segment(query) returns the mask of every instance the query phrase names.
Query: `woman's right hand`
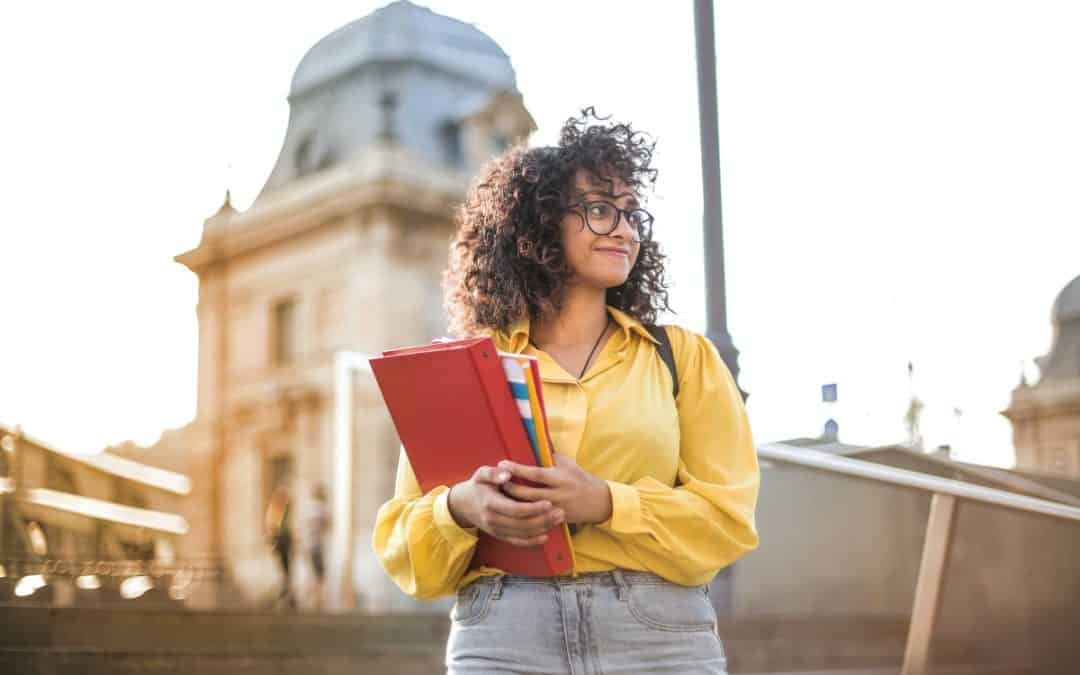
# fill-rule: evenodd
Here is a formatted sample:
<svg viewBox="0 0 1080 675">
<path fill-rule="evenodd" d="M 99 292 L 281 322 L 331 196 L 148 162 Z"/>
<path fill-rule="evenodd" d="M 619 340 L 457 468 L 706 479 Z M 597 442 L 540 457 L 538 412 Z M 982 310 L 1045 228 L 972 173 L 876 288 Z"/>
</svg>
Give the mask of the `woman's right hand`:
<svg viewBox="0 0 1080 675">
<path fill-rule="evenodd" d="M 547 531 L 563 522 L 564 515 L 561 509 L 553 508 L 549 501 L 528 502 L 515 500 L 502 492 L 501 486 L 511 478 L 510 473 L 486 466 L 478 469 L 471 478 L 451 487 L 448 498 L 448 502 L 451 514 L 461 527 L 475 527 L 497 538 L 518 546 L 533 546 L 543 544 L 547 539 Z"/>
</svg>

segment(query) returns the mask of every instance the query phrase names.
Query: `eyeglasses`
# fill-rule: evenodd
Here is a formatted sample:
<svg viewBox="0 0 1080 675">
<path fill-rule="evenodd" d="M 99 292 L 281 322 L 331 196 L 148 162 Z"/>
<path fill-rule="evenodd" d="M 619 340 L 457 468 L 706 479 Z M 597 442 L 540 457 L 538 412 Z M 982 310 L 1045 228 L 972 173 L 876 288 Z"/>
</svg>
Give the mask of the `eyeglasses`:
<svg viewBox="0 0 1080 675">
<path fill-rule="evenodd" d="M 599 236 L 610 235 L 618 226 L 623 216 L 625 216 L 632 232 L 634 241 L 638 243 L 650 240 L 652 235 L 653 216 L 646 209 L 637 208 L 628 210 L 619 208 L 611 202 L 600 200 L 579 202 L 568 206 L 572 209 L 581 206 L 584 216 L 583 220 L 590 231 Z"/>
</svg>

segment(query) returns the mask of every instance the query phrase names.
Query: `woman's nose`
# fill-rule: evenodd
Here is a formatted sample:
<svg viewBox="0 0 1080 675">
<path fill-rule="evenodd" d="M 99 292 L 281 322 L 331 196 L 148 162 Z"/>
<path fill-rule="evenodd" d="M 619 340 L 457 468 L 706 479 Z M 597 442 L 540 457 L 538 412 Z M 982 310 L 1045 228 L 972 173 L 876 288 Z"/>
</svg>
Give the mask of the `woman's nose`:
<svg viewBox="0 0 1080 675">
<path fill-rule="evenodd" d="M 614 230 L 612 231 L 610 236 L 620 239 L 625 239 L 634 240 L 634 232 L 629 219 L 625 213 L 618 213 L 619 217 Z"/>
</svg>

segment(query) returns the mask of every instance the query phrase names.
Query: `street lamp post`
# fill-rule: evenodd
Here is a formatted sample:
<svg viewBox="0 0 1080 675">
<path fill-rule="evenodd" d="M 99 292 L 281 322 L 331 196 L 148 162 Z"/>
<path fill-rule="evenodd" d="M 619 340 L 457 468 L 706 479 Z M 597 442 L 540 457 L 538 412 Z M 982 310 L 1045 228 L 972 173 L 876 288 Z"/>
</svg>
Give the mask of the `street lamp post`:
<svg viewBox="0 0 1080 675">
<path fill-rule="evenodd" d="M 713 7 L 713 0 L 695 0 L 694 6 L 702 164 L 704 246 L 706 277 L 707 335 L 714 344 L 727 367 L 738 383 L 738 353 L 727 327 L 724 251 L 721 204 L 721 188 L 719 168 L 717 85 Z M 744 399 L 749 395 L 739 387 Z"/>
</svg>

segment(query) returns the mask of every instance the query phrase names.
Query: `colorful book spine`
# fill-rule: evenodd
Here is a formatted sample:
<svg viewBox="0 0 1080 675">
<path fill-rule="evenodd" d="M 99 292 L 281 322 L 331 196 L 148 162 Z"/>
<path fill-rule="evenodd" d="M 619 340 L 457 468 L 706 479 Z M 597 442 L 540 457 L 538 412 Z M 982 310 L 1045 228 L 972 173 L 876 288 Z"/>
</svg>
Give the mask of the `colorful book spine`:
<svg viewBox="0 0 1080 675">
<path fill-rule="evenodd" d="M 533 451 L 537 466 L 550 466 L 544 464 L 540 452 L 541 445 L 537 436 L 536 421 L 530 399 L 530 392 L 527 373 L 531 371 L 527 362 L 523 364 L 517 355 L 500 354 L 502 364 L 511 392 L 516 404 Z"/>
<path fill-rule="evenodd" d="M 540 457 L 539 466 L 546 467 L 554 467 L 553 447 L 547 426 L 546 413 L 543 401 L 541 381 L 539 375 L 539 369 L 537 361 L 530 357 L 528 362 L 522 364 L 525 374 L 531 412 L 535 427 L 535 436 L 537 440 L 536 450 Z M 563 523 L 561 527 L 568 541 L 572 541 L 572 536 L 574 532 L 568 524 Z M 572 545 L 569 549 L 570 556 L 573 563 L 573 569 L 577 569 L 576 558 Z"/>
<path fill-rule="evenodd" d="M 552 454 L 553 450 L 550 445 L 550 438 L 547 427 L 546 415 L 543 409 L 539 383 L 535 378 L 535 370 L 530 368 L 525 371 L 525 376 L 532 416 L 536 428 L 535 433 L 537 440 L 537 450 L 540 460 L 539 465 L 543 467 L 554 467 L 554 460 Z"/>
<path fill-rule="evenodd" d="M 540 417 L 543 421 L 544 433 L 550 453 L 555 453 L 556 449 L 551 437 L 550 430 L 550 426 L 547 421 L 546 410 L 538 361 L 534 358 L 530 361 L 532 378 L 535 388 L 536 397 L 539 403 Z"/>
</svg>

